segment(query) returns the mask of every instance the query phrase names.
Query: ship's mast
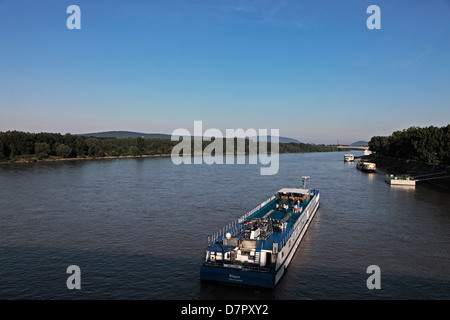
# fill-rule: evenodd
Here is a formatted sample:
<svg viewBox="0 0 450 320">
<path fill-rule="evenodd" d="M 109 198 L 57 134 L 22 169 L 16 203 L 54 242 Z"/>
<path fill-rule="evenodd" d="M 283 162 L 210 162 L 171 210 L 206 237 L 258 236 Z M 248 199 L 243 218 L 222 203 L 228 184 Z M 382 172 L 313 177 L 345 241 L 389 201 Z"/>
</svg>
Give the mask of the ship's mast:
<svg viewBox="0 0 450 320">
<path fill-rule="evenodd" d="M 302 176 L 301 181 L 302 179 L 303 188 L 306 189 L 306 183 L 307 181 L 310 182 L 310 176 Z"/>
</svg>

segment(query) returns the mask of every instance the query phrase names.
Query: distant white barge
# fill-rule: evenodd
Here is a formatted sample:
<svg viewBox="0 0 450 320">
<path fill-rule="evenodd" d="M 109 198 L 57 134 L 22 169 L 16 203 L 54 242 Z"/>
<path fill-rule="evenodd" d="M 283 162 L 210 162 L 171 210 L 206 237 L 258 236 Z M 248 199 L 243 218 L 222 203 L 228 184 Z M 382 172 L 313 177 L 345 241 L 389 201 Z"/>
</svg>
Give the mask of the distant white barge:
<svg viewBox="0 0 450 320">
<path fill-rule="evenodd" d="M 416 184 L 416 180 L 412 177 L 408 176 L 395 176 L 391 174 L 390 175 L 386 175 L 385 180 L 385 181 L 391 185 L 413 186 L 417 185 Z"/>
<path fill-rule="evenodd" d="M 345 154 L 344 157 L 344 161 L 347 162 L 353 162 L 354 160 L 354 155 L 349 153 L 347 154 Z"/>
</svg>

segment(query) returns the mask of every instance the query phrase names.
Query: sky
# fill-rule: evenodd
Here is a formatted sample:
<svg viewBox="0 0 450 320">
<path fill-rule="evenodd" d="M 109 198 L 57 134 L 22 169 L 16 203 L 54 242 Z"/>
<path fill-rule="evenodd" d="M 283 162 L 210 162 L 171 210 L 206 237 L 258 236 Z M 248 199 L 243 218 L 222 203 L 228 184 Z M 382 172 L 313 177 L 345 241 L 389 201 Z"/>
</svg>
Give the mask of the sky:
<svg viewBox="0 0 450 320">
<path fill-rule="evenodd" d="M 280 129 L 280 135 L 312 143 L 351 143 L 415 126 L 443 126 L 450 123 L 450 0 L 413 1 L 385 0 L 159 0 L 97 1 L 88 0 L 0 0 L 0 131 L 16 130 L 30 132 L 82 133 L 118 130 L 171 134 L 177 127 L 193 131 L 194 121 L 203 121 L 203 130 L 216 127 L 225 134 L 225 129 Z M 66 23 L 71 14 L 66 12 L 69 5 L 79 5 L 81 29 L 68 29 Z M 380 7 L 380 29 L 368 29 L 366 22 L 372 13 L 365 12 L 371 4 Z"/>
</svg>

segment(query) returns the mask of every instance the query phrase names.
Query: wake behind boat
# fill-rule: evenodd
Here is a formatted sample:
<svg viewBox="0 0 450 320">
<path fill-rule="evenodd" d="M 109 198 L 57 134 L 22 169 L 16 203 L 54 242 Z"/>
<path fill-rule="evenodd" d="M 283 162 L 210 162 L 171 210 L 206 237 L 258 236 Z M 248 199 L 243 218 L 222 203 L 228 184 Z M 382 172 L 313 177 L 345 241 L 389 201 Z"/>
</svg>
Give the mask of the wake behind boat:
<svg viewBox="0 0 450 320">
<path fill-rule="evenodd" d="M 309 226 L 319 206 L 319 200 L 320 194 L 318 190 L 305 188 L 306 179 L 310 177 L 304 177 L 304 188 L 284 188 L 279 190 L 271 197 L 212 237 L 209 235 L 205 259 L 200 271 L 200 280 L 205 280 L 272 288 L 278 283 L 288 266 L 294 254 Z"/>
</svg>

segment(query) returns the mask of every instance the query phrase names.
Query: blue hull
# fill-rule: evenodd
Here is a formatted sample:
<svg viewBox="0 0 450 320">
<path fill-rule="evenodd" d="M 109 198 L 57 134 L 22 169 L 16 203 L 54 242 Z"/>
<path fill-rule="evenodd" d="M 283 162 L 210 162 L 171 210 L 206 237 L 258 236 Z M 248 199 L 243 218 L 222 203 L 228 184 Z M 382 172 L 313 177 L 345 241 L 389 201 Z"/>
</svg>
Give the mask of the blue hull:
<svg viewBox="0 0 450 320">
<path fill-rule="evenodd" d="M 200 271 L 200 276 L 201 280 L 213 281 L 229 283 L 240 285 L 249 286 L 253 286 L 271 288 L 275 286 L 276 282 L 276 278 L 275 273 L 271 272 L 261 272 L 242 270 L 238 269 L 215 267 L 211 267 L 202 265 Z"/>
</svg>

